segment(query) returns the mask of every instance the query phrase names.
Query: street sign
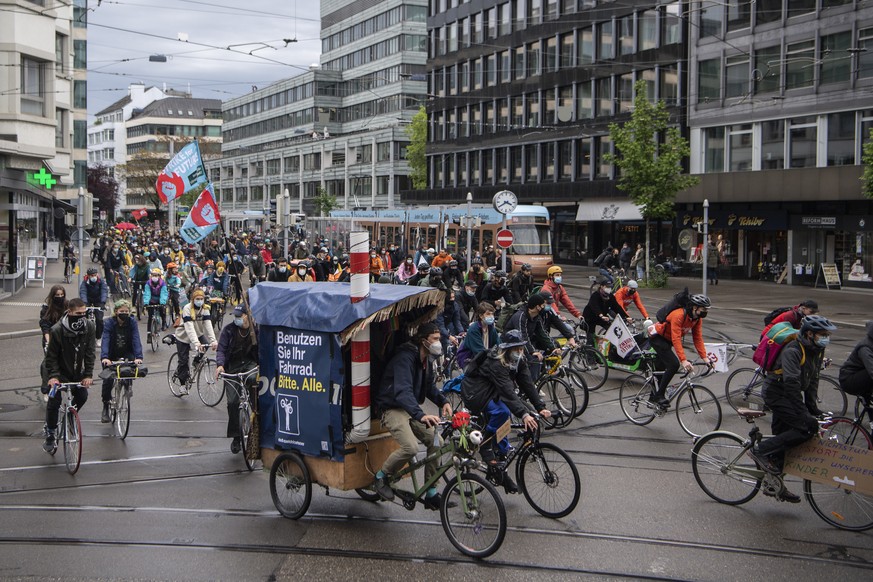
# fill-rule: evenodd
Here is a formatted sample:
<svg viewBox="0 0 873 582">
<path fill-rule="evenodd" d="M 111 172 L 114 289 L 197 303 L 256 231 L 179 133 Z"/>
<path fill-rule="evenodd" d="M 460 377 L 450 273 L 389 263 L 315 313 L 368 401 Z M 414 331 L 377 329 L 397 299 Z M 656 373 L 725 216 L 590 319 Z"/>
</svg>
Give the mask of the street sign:
<svg viewBox="0 0 873 582">
<path fill-rule="evenodd" d="M 510 247 L 513 243 L 513 235 L 511 231 L 507 229 L 502 229 L 497 232 L 496 237 L 496 241 L 498 246 L 505 249 Z"/>
</svg>

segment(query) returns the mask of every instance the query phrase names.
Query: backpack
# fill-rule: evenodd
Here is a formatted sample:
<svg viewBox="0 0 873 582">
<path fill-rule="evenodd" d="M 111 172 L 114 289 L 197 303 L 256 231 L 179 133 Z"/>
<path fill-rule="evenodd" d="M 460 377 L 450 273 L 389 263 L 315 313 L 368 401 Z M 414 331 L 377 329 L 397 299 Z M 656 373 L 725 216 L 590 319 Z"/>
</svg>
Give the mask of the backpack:
<svg viewBox="0 0 873 582">
<path fill-rule="evenodd" d="M 778 356 L 785 345 L 796 339 L 799 331 L 786 321 L 773 326 L 761 340 L 753 355 L 753 361 L 767 371 L 773 371 L 777 362 Z"/>
<path fill-rule="evenodd" d="M 500 314 L 495 323 L 495 327 L 498 333 L 502 334 L 506 325 L 514 314 L 521 308 L 526 306 L 526 301 L 521 301 L 521 302 L 506 306 L 500 311 Z"/>
<path fill-rule="evenodd" d="M 674 297 L 658 310 L 656 314 L 657 321 L 661 324 L 665 322 L 670 313 L 677 309 L 687 307 L 690 296 L 688 288 L 686 286 L 683 290 L 675 294 Z"/>
<path fill-rule="evenodd" d="M 770 325 L 775 318 L 783 313 L 790 311 L 794 308 L 792 307 L 780 307 L 775 309 L 765 316 L 763 321 L 765 326 Z"/>
<path fill-rule="evenodd" d="M 609 251 L 605 250 L 601 252 L 601 253 L 594 261 L 594 265 L 600 267 L 606 257 Z"/>
</svg>

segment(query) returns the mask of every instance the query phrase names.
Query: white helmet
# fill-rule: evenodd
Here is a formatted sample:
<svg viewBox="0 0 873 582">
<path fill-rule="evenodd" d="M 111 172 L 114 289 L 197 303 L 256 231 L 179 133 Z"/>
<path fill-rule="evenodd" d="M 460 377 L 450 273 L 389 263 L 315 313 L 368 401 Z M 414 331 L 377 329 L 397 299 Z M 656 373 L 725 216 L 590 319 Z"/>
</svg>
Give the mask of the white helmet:
<svg viewBox="0 0 873 582">
<path fill-rule="evenodd" d="M 627 280 L 627 287 L 628 287 L 632 289 L 637 289 L 639 286 L 636 280 Z"/>
</svg>

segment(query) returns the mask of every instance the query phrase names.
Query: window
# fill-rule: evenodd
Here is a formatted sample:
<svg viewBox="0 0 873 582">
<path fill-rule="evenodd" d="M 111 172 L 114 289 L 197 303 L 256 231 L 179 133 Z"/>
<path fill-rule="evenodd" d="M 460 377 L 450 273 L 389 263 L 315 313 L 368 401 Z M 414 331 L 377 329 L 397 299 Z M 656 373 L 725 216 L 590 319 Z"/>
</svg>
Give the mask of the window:
<svg viewBox="0 0 873 582">
<path fill-rule="evenodd" d="M 521 127 L 524 122 L 524 108 L 523 99 L 521 96 L 511 97 L 512 103 L 512 108 L 511 129 L 516 129 Z"/>
<path fill-rule="evenodd" d="M 720 4 L 713 5 L 708 3 L 701 3 L 700 14 L 700 37 L 703 38 L 709 36 L 717 36 L 721 34 L 723 15 L 724 17 L 724 6 Z"/>
<path fill-rule="evenodd" d="M 483 25 L 484 13 L 479 11 L 473 18 L 472 43 L 480 44 L 484 42 L 484 29 Z"/>
<path fill-rule="evenodd" d="M 55 148 L 66 148 L 66 118 L 65 111 L 57 108 L 56 113 Z"/>
<path fill-rule="evenodd" d="M 778 21 L 782 19 L 782 10 L 783 0 L 757 0 L 756 23 L 760 25 L 765 23 Z"/>
<path fill-rule="evenodd" d="M 528 76 L 536 76 L 541 74 L 541 65 L 542 61 L 541 46 L 541 41 L 536 41 L 531 43 L 528 43 L 526 52 L 527 58 L 527 72 Z"/>
<path fill-rule="evenodd" d="M 493 150 L 482 150 L 482 160 L 481 164 L 483 173 L 482 181 L 483 185 L 493 184 L 495 172 Z"/>
<path fill-rule="evenodd" d="M 712 127 L 703 129 L 703 134 L 705 146 L 704 163 L 704 172 L 708 173 L 713 172 L 724 172 L 725 140 L 725 127 Z"/>
<path fill-rule="evenodd" d="M 771 92 L 780 90 L 781 80 L 781 67 L 780 62 L 781 50 L 781 46 L 776 46 L 759 49 L 755 52 L 756 86 L 756 92 Z"/>
<path fill-rule="evenodd" d="M 525 182 L 530 183 L 536 183 L 539 178 L 539 157 L 537 153 L 538 146 L 534 144 L 525 146 L 526 169 L 525 178 Z"/>
<path fill-rule="evenodd" d="M 491 54 L 486 57 L 485 63 L 486 79 L 487 86 L 495 86 L 497 83 L 497 54 Z"/>
<path fill-rule="evenodd" d="M 509 182 L 509 169 L 506 148 L 501 147 L 496 149 L 496 159 L 495 163 L 497 183 L 502 183 L 504 184 Z"/>
<path fill-rule="evenodd" d="M 556 100 L 555 102 L 556 94 L 555 89 L 547 89 L 542 92 L 543 108 L 543 123 L 548 125 L 555 124 Z"/>
<path fill-rule="evenodd" d="M 657 85 L 657 75 L 655 69 L 647 69 L 642 71 L 638 72 L 638 79 L 645 81 L 646 96 L 649 102 L 655 103 L 658 98 Z"/>
<path fill-rule="evenodd" d="M 377 143 L 377 162 L 382 162 L 390 160 L 391 150 L 391 142 L 384 142 L 382 143 Z"/>
<path fill-rule="evenodd" d="M 523 169 L 522 158 L 522 150 L 521 146 L 515 146 L 510 148 L 510 152 L 511 174 L 513 182 L 520 183 L 522 180 Z"/>
<path fill-rule="evenodd" d="M 604 158 L 605 154 L 611 153 L 612 142 L 610 136 L 603 136 L 594 138 L 596 160 L 595 165 L 595 179 L 601 179 L 605 178 L 607 179 L 611 177 L 611 164 L 607 163 Z"/>
<path fill-rule="evenodd" d="M 21 113 L 40 116 L 45 116 L 45 70 L 44 63 L 28 57 L 22 56 L 21 63 Z"/>
<path fill-rule="evenodd" d="M 785 3 L 788 5 L 788 17 L 798 16 L 812 12 L 814 12 L 816 8 L 816 0 L 791 0 Z"/>
<path fill-rule="evenodd" d="M 87 41 L 83 40 L 73 40 L 74 50 L 74 58 L 73 65 L 75 69 L 82 70 L 87 69 Z"/>
<path fill-rule="evenodd" d="M 586 181 L 591 179 L 591 150 L 592 138 L 583 138 L 578 140 L 576 150 L 576 165 L 577 169 L 576 174 L 578 180 Z"/>
<path fill-rule="evenodd" d="M 729 152 L 730 162 L 730 171 L 747 171 L 752 169 L 752 124 L 730 125 L 729 132 L 729 140 L 730 148 Z"/>
<path fill-rule="evenodd" d="M 716 101 L 720 99 L 720 59 L 717 58 L 698 62 L 698 103 L 704 103 L 715 100 Z"/>
<path fill-rule="evenodd" d="M 493 7 L 488 10 L 487 17 L 487 34 L 488 38 L 496 38 L 498 35 L 498 16 L 497 18 L 498 11 L 498 7 Z"/>
<path fill-rule="evenodd" d="M 747 0 L 728 0 L 727 5 L 727 30 L 732 31 L 750 27 L 751 11 L 754 3 Z"/>
<path fill-rule="evenodd" d="M 474 91 L 483 88 L 483 73 L 482 69 L 483 65 L 483 58 L 479 58 L 472 61 L 472 77 L 473 75 L 472 87 Z"/>
<path fill-rule="evenodd" d="M 520 80 L 525 79 L 525 55 L 524 46 L 515 48 L 515 79 Z"/>
<path fill-rule="evenodd" d="M 539 93 L 531 93 L 526 95 L 527 123 L 528 128 L 540 127 L 540 112 Z"/>
<path fill-rule="evenodd" d="M 580 30 L 579 33 L 578 56 L 578 61 L 579 65 L 589 64 L 594 62 L 594 50 L 593 29 L 589 27 Z M 873 29 L 870 29 L 871 46 L 873 44 Z M 873 71 L 871 71 L 871 76 L 873 76 Z"/>
<path fill-rule="evenodd" d="M 560 87 L 558 92 L 557 115 L 558 122 L 567 122 L 573 120 L 573 87 L 571 86 Z"/>
<path fill-rule="evenodd" d="M 789 120 L 790 127 L 788 148 L 789 152 L 790 168 L 816 167 L 816 151 L 817 133 L 816 116 L 807 116 Z"/>
<path fill-rule="evenodd" d="M 558 144 L 558 158 L 557 165 L 559 173 L 558 176 L 558 180 L 565 181 L 571 180 L 573 174 L 572 171 L 572 151 L 573 141 L 563 141 Z"/>
<path fill-rule="evenodd" d="M 603 23 L 599 26 L 598 47 L 597 56 L 599 60 L 605 60 L 614 58 L 614 26 L 611 20 Z"/>
<path fill-rule="evenodd" d="M 629 15 L 616 20 L 617 28 L 617 32 L 619 39 L 620 54 L 623 55 L 633 54 L 635 52 L 634 33 L 633 29 L 634 25 L 633 18 L 633 14 Z"/>
<path fill-rule="evenodd" d="M 500 12 L 499 35 L 502 36 L 512 32 L 512 7 L 511 3 L 505 3 L 500 6 Z"/>
<path fill-rule="evenodd" d="M 811 40 L 787 45 L 785 64 L 786 62 L 786 90 L 812 86 L 814 78 L 815 48 L 815 40 Z"/>
<path fill-rule="evenodd" d="M 448 35 L 447 42 L 447 52 L 449 53 L 458 51 L 458 22 L 453 22 L 447 26 L 447 31 Z"/>
<path fill-rule="evenodd" d="M 848 50 L 851 44 L 851 31 L 821 37 L 820 72 L 820 84 L 846 82 L 850 80 L 851 60 L 851 54 Z"/>
<path fill-rule="evenodd" d="M 551 20 L 556 20 L 558 17 L 558 0 L 546 0 L 546 4 L 545 13 L 546 19 Z"/>
<path fill-rule="evenodd" d="M 74 182 L 74 187 L 87 187 L 87 162 L 84 160 L 76 160 L 74 163 L 74 172 L 73 176 Z"/>
<path fill-rule="evenodd" d="M 784 169 L 784 149 L 785 145 L 784 120 L 764 121 L 761 127 L 762 140 L 761 149 L 761 170 Z"/>
<path fill-rule="evenodd" d="M 682 25 L 683 19 L 681 18 L 682 10 L 679 2 L 674 2 L 664 7 L 662 22 L 662 44 L 665 45 L 681 43 L 682 38 Z"/>
<path fill-rule="evenodd" d="M 66 49 L 67 37 L 60 34 L 56 34 L 55 52 L 56 50 L 55 61 L 59 70 L 63 70 L 66 60 Z"/>
<path fill-rule="evenodd" d="M 574 67 L 575 48 L 574 45 L 574 33 L 572 32 L 561 35 L 561 42 L 560 69 L 566 69 Z"/>
<path fill-rule="evenodd" d="M 470 18 L 465 18 L 461 20 L 460 27 L 460 33 L 459 44 L 460 48 L 466 48 L 470 46 Z"/>
<path fill-rule="evenodd" d="M 74 6 L 73 11 L 73 26 L 81 28 L 87 27 L 87 0 L 74 0 L 73 3 Z"/>
<path fill-rule="evenodd" d="M 516 13 L 513 31 L 525 30 L 526 26 L 527 9 L 526 0 L 515 0 Z"/>
<path fill-rule="evenodd" d="M 485 133 L 493 133 L 495 130 L 495 123 L 496 119 L 495 114 L 495 104 L 490 101 L 485 104 L 483 123 Z M 507 130 L 505 121 L 502 126 L 498 127 L 497 130 L 503 131 Z M 506 107 L 505 100 L 501 102 L 501 107 Z M 504 113 L 502 109 L 500 114 Z M 508 109 L 505 113 L 508 114 Z"/>
<path fill-rule="evenodd" d="M 843 112 L 828 115 L 827 166 L 855 165 L 855 112 Z"/>
<path fill-rule="evenodd" d="M 529 10 L 528 11 L 528 24 L 531 25 L 541 24 L 543 19 L 542 4 L 543 0 L 527 0 Z"/>
<path fill-rule="evenodd" d="M 617 78 L 618 84 L 618 109 L 615 113 L 626 113 L 632 111 L 633 105 L 634 92 L 633 73 L 627 73 Z"/>
<path fill-rule="evenodd" d="M 649 50 L 657 47 L 658 33 L 658 16 L 655 10 L 649 10 L 639 14 L 638 23 L 639 50 Z"/>
<path fill-rule="evenodd" d="M 500 79 L 502 83 L 507 83 L 511 82 L 513 73 L 511 61 L 511 54 L 509 50 L 500 52 Z"/>
<path fill-rule="evenodd" d="M 557 38 L 553 36 L 545 39 L 545 55 L 544 69 L 546 73 L 558 71 L 558 55 Z"/>
<path fill-rule="evenodd" d="M 87 82 L 83 80 L 74 80 L 73 95 L 73 107 L 79 109 L 87 109 Z"/>
<path fill-rule="evenodd" d="M 609 116 L 613 114 L 613 99 L 611 77 L 607 77 L 596 80 L 596 106 L 595 117 L 602 116 Z"/>
<path fill-rule="evenodd" d="M 87 148 L 87 120 L 74 120 L 73 125 L 73 147 L 77 149 L 83 149 Z"/>
<path fill-rule="evenodd" d="M 582 82 L 577 85 L 576 110 L 576 120 L 589 119 L 593 117 L 592 87 L 591 82 Z"/>
<path fill-rule="evenodd" d="M 725 74 L 725 96 L 729 98 L 748 95 L 750 89 L 749 84 L 749 59 L 748 55 L 738 55 L 726 57 Z"/>
<path fill-rule="evenodd" d="M 465 93 L 469 92 L 470 88 L 470 66 L 469 61 L 463 61 L 459 66 L 459 79 L 458 83 L 460 93 Z"/>
<path fill-rule="evenodd" d="M 873 28 L 859 30 L 859 37 L 858 48 L 867 49 L 858 53 L 858 76 L 861 78 L 869 78 L 873 77 Z"/>
</svg>

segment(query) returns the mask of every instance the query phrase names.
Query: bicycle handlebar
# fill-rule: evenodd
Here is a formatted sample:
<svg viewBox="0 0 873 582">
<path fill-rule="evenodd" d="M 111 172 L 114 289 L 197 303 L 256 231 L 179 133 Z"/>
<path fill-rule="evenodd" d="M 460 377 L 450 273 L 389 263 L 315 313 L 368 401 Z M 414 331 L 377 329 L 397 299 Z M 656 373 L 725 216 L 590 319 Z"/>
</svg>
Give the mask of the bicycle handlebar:
<svg viewBox="0 0 873 582">
<path fill-rule="evenodd" d="M 221 377 L 227 379 L 236 379 L 240 381 L 250 376 L 259 372 L 259 366 L 256 366 L 245 372 L 237 373 L 227 373 L 223 372 L 218 375 Z"/>
</svg>

